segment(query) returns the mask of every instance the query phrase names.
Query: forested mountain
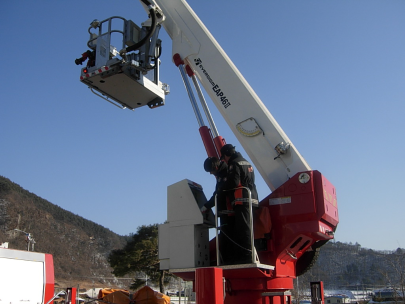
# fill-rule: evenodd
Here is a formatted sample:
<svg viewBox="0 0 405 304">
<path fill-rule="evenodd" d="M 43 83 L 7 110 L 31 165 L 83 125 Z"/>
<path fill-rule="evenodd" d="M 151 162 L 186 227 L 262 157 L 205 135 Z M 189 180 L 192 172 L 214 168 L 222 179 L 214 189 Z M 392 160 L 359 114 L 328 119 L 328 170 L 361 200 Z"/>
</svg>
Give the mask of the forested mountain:
<svg viewBox="0 0 405 304">
<path fill-rule="evenodd" d="M 9 248 L 27 250 L 27 244 L 22 233 L 13 229 L 17 229 L 31 233 L 36 241 L 35 251 L 49 253 L 54 256 L 56 282 L 62 287 L 79 285 L 101 287 L 113 286 L 119 282 L 113 278 L 112 269 L 108 264 L 107 257 L 112 250 L 123 248 L 131 237 L 118 235 L 98 224 L 65 210 L 34 194 L 22 188 L 17 184 L 4 177 L 0 176 L 0 243 L 9 241 Z M 395 251 L 376 251 L 362 247 L 358 244 L 349 244 L 331 241 L 320 248 L 320 253 L 315 265 L 304 274 L 299 277 L 300 288 L 309 288 L 309 282 L 323 281 L 326 289 L 370 289 L 398 285 L 405 286 L 405 250 L 399 248 Z M 124 285 L 128 286 L 130 282 L 126 281 Z"/>
<path fill-rule="evenodd" d="M 381 288 L 389 286 L 404 286 L 405 282 L 405 250 L 399 248 L 394 251 L 377 251 L 370 249 L 362 248 L 360 244 L 350 244 L 330 241 L 330 242 L 321 247 L 319 257 L 314 266 L 306 273 L 299 277 L 300 282 L 308 288 L 311 281 L 323 281 L 326 289 L 334 289 L 367 290 Z"/>
<path fill-rule="evenodd" d="M 114 284 L 118 283 L 112 279 L 112 270 L 107 263 L 107 257 L 111 250 L 122 248 L 126 243 L 127 237 L 118 235 L 98 224 L 65 210 L 34 194 L 22 188 L 17 184 L 4 177 L 0 176 L 0 243 L 9 241 L 9 248 L 27 250 L 27 245 L 24 234 L 13 229 L 18 229 L 32 234 L 35 241 L 35 251 L 53 254 L 54 260 L 56 282 L 62 286 L 76 286 L 80 284 L 90 283 L 91 286 Z"/>
</svg>

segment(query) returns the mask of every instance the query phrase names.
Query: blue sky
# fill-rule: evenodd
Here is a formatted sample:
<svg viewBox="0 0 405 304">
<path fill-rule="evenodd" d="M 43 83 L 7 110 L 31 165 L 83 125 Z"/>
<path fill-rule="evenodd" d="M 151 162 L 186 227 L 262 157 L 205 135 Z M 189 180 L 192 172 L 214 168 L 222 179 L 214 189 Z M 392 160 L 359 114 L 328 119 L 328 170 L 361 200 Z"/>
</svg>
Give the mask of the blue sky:
<svg viewBox="0 0 405 304">
<path fill-rule="evenodd" d="M 358 243 L 369 249 L 390 250 L 405 246 L 404 228 L 405 202 L 402 195 L 404 166 L 405 28 L 405 1 L 348 0 L 332 1 L 309 0 L 303 1 L 255 1 L 207 1 L 189 0 L 191 6 L 250 84 L 312 168 L 323 173 L 337 188 L 340 222 L 336 235 L 336 241 Z M 178 71 L 171 61 L 171 40 L 162 30 L 163 49 L 160 81 L 169 83 L 171 90 L 164 107 L 156 109 L 141 108 L 134 111 L 118 109 L 93 94 L 79 81 L 80 67 L 73 63 L 86 50 L 87 30 L 91 21 L 117 15 L 139 24 L 148 18 L 139 1 L 90 1 L 6 1 L 1 4 L 0 26 L 2 72 L 0 76 L 2 105 L 0 112 L 0 174 L 50 202 L 123 235 L 135 232 L 138 226 L 165 222 L 167 186 L 186 178 L 201 184 L 207 196 L 211 195 L 216 181 L 202 169 L 206 155 L 198 131 L 198 125 Z M 245 154 L 210 100 L 209 105 L 220 134 Z M 257 183 L 260 199 L 271 192 L 258 175 Z"/>
</svg>

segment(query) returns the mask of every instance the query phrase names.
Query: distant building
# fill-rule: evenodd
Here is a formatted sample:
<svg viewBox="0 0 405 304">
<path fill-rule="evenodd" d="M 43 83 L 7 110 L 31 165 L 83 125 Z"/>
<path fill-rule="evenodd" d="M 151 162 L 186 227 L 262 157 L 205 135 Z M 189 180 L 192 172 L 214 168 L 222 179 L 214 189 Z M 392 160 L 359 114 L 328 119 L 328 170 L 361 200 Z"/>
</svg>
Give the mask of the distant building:
<svg viewBox="0 0 405 304">
<path fill-rule="evenodd" d="M 395 303 L 398 301 L 402 301 L 403 297 L 399 291 L 395 292 L 393 288 L 387 288 L 385 289 L 374 290 L 373 293 L 372 300 L 368 303 L 373 304 L 377 303 L 379 304 L 383 303 L 386 304 Z"/>
<path fill-rule="evenodd" d="M 344 295 L 333 295 L 325 297 L 325 304 L 336 304 L 347 303 L 351 303 L 350 298 L 348 296 Z"/>
</svg>

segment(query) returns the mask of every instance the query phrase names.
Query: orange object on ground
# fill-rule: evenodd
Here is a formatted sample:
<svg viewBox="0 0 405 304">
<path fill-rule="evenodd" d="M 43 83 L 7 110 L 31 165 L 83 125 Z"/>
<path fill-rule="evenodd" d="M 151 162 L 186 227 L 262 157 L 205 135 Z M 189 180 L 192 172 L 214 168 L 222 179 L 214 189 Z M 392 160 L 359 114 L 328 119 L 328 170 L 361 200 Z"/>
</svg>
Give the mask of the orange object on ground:
<svg viewBox="0 0 405 304">
<path fill-rule="evenodd" d="M 154 290 L 147 286 L 144 286 L 133 295 L 133 299 L 136 304 L 170 304 L 170 297 L 167 296 L 159 292 L 154 291 Z"/>
<path fill-rule="evenodd" d="M 103 300 L 104 301 L 116 304 L 129 304 L 130 302 L 129 292 L 126 290 L 122 289 L 118 289 L 104 288 L 106 289 L 101 289 L 99 292 L 98 298 Z"/>
</svg>

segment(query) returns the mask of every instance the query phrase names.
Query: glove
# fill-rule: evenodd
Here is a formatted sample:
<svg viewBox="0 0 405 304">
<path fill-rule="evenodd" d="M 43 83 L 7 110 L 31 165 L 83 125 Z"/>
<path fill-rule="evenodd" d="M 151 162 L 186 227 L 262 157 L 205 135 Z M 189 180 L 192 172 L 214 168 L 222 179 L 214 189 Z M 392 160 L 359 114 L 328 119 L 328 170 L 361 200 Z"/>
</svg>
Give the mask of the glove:
<svg viewBox="0 0 405 304">
<path fill-rule="evenodd" d="M 199 210 L 203 213 L 207 212 L 208 209 L 204 206 Z"/>
</svg>

